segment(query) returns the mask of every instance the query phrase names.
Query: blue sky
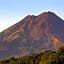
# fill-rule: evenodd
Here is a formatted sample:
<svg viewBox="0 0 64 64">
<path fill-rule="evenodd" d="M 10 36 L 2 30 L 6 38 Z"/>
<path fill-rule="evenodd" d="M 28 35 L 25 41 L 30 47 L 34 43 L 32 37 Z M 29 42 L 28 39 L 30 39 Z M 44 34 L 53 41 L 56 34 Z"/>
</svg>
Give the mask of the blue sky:
<svg viewBox="0 0 64 64">
<path fill-rule="evenodd" d="M 4 30 L 5 29 L 19 21 L 19 20 L 23 18 L 27 15 L 37 15 L 45 11 L 50 11 L 54 12 L 64 19 L 64 0 L 0 0 L 0 31 Z"/>
</svg>

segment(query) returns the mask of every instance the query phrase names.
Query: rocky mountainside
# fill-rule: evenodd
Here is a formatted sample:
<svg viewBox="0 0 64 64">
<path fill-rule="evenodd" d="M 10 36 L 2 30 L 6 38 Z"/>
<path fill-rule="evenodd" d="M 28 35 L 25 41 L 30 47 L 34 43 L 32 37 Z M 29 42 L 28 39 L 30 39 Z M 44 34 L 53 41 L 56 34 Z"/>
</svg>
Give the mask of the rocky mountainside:
<svg viewBox="0 0 64 64">
<path fill-rule="evenodd" d="M 2 58 L 10 56 L 20 56 L 20 55 L 22 56 L 27 55 L 33 53 L 37 52 L 36 53 L 44 51 L 42 50 L 51 49 L 55 49 L 60 46 L 63 46 L 64 44 L 64 28 L 63 30 L 64 24 L 64 20 L 63 20 L 54 13 L 49 11 L 50 12 L 45 12 L 37 16 L 31 15 L 26 16 L 25 18 L 14 25 L 12 26 L 0 33 L 0 58 Z"/>
</svg>

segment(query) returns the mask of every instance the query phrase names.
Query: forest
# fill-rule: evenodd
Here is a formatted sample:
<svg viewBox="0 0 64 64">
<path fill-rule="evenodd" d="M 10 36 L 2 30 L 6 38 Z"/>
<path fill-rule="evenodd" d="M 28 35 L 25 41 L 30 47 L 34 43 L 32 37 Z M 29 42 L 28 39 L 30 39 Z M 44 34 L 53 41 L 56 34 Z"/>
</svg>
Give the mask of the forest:
<svg viewBox="0 0 64 64">
<path fill-rule="evenodd" d="M 14 57 L 9 57 L 4 59 L 0 59 L 0 64 L 64 64 L 64 47 L 59 47 L 59 48 L 53 51 L 54 50 L 46 50 L 40 53 L 34 53 L 30 55 L 16 58 Z"/>
</svg>

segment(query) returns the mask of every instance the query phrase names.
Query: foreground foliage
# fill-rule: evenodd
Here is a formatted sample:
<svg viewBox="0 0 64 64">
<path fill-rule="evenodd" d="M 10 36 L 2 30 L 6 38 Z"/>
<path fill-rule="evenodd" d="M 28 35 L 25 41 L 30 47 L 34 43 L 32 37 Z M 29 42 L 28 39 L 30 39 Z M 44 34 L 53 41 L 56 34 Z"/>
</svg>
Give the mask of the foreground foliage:
<svg viewBox="0 0 64 64">
<path fill-rule="evenodd" d="M 62 47 L 58 48 L 56 51 L 48 50 L 47 50 L 41 53 L 33 53 L 32 55 L 28 56 L 21 57 L 17 58 L 11 57 L 4 59 L 0 59 L 0 64 L 64 64 L 64 47 Z"/>
</svg>

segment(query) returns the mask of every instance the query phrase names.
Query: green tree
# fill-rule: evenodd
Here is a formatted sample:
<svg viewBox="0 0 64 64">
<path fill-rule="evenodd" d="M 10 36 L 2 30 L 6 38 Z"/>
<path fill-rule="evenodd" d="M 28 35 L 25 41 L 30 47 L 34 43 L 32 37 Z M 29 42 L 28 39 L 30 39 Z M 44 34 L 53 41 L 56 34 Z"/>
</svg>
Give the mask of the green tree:
<svg viewBox="0 0 64 64">
<path fill-rule="evenodd" d="M 64 46 L 60 47 L 59 47 L 56 52 L 58 55 L 64 55 Z"/>
<path fill-rule="evenodd" d="M 41 62 L 40 60 L 39 64 L 48 64 L 48 61 L 47 61 L 50 55 L 52 55 L 53 52 L 50 50 L 46 50 L 48 51 L 44 51 L 42 56 L 41 57 Z"/>
</svg>

